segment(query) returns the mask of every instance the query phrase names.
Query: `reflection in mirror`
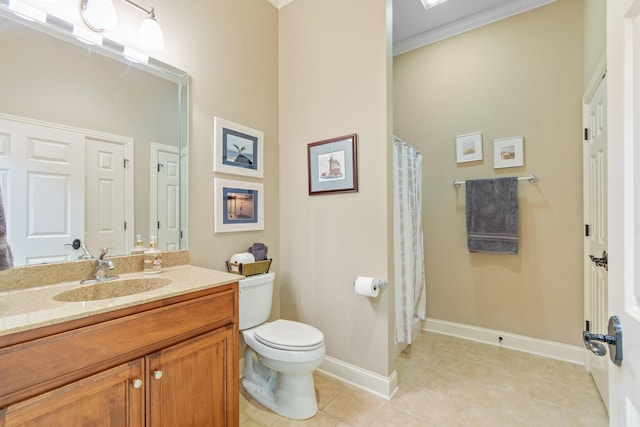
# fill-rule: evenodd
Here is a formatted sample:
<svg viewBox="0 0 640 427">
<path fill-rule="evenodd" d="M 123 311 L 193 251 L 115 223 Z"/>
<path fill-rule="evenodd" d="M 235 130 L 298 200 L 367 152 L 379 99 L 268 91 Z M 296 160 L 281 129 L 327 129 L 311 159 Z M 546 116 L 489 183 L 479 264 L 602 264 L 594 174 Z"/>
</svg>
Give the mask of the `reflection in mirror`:
<svg viewBox="0 0 640 427">
<path fill-rule="evenodd" d="M 71 243 L 79 238 L 95 256 L 105 246 L 111 256 L 130 253 L 138 234 L 146 244 L 152 235 L 156 235 L 161 250 L 187 249 L 186 211 L 187 169 L 187 104 L 188 78 L 186 73 L 151 58 L 143 57 L 146 63 L 133 62 L 124 56 L 125 48 L 105 39 L 100 46 L 87 44 L 72 36 L 72 25 L 49 15 L 45 24 L 25 20 L 14 14 L 0 1 L 0 54 L 3 60 L 0 82 L 0 185 L 4 197 L 7 225 L 7 239 L 13 251 L 15 266 L 77 259 L 83 252 Z"/>
</svg>

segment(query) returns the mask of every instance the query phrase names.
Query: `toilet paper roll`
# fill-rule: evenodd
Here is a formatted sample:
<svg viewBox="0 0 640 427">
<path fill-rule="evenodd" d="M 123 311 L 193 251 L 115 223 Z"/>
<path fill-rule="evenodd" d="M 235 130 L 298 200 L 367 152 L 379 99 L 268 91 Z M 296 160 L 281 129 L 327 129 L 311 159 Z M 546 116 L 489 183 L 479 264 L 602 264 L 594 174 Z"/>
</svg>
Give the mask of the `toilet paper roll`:
<svg viewBox="0 0 640 427">
<path fill-rule="evenodd" d="M 244 253 L 233 254 L 229 262 L 241 264 L 240 263 L 244 264 L 256 262 L 254 256 L 250 253 L 246 252 Z"/>
<path fill-rule="evenodd" d="M 378 279 L 371 277 L 358 277 L 355 282 L 354 286 L 356 294 L 363 295 L 370 297 L 377 297 L 379 293 L 380 288 Z"/>
<path fill-rule="evenodd" d="M 250 253 L 238 253 L 231 256 L 228 266 L 229 265 L 230 272 L 235 273 L 239 273 L 240 268 L 239 267 L 240 264 L 246 264 L 255 262 L 254 256 Z"/>
</svg>

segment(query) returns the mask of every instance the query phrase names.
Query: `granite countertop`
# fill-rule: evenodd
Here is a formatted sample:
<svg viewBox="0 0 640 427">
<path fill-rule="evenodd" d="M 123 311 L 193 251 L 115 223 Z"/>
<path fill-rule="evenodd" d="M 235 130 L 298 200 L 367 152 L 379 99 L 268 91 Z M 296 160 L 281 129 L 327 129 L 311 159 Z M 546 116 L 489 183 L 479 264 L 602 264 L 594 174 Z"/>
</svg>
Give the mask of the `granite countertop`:
<svg viewBox="0 0 640 427">
<path fill-rule="evenodd" d="M 166 298 L 235 282 L 244 277 L 239 275 L 188 265 L 181 265 L 164 269 L 158 274 L 146 275 L 142 272 L 120 274 L 119 279 L 152 278 L 163 278 L 170 279 L 172 283 L 159 288 L 136 294 L 93 301 L 71 302 L 61 302 L 52 298 L 62 292 L 83 286 L 91 286 L 91 284 L 82 285 L 77 281 L 0 292 L 0 335 L 5 335 L 71 320 L 77 319 Z"/>
</svg>

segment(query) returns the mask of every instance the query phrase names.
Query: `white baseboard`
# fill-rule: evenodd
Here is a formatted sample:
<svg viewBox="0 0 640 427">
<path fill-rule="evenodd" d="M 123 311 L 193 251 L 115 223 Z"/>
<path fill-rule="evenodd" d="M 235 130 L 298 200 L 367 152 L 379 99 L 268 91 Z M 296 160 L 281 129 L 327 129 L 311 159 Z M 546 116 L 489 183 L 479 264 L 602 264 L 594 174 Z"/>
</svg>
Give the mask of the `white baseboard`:
<svg viewBox="0 0 640 427">
<path fill-rule="evenodd" d="M 570 345 L 493 330 L 462 324 L 433 319 L 427 319 L 422 326 L 424 331 L 434 332 L 506 348 L 581 365 L 584 365 L 584 351 L 583 347 Z M 499 337 L 503 337 L 501 343 Z"/>
<path fill-rule="evenodd" d="M 378 374 L 358 367 L 326 355 L 323 360 L 322 364 L 318 370 L 325 374 L 389 400 L 393 397 L 398 388 L 398 383 L 397 372 L 394 370 L 390 376 L 386 377 Z"/>
</svg>

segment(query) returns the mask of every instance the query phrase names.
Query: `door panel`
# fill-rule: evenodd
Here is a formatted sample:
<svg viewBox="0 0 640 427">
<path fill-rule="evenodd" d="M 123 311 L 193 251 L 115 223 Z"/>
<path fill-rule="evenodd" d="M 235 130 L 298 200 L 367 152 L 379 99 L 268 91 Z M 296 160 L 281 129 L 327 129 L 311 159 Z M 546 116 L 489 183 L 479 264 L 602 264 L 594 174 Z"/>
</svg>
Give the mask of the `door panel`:
<svg viewBox="0 0 640 427">
<path fill-rule="evenodd" d="M 126 189 L 126 181 L 125 177 L 126 169 L 129 165 L 125 166 L 125 146 L 119 143 L 88 138 L 86 148 L 86 160 L 87 164 L 86 175 L 86 197 L 87 201 L 86 214 L 87 229 L 86 236 L 86 242 L 91 253 L 96 254 L 100 253 L 100 248 L 109 248 L 109 252 L 115 254 L 127 254 L 132 245 L 128 238 L 125 222 L 127 222 Z M 133 226 L 129 220 L 129 229 Z"/>
<path fill-rule="evenodd" d="M 609 365 L 609 404 L 610 426 L 640 426 L 640 153 L 638 149 L 640 142 L 640 0 L 607 1 L 607 43 L 608 89 L 608 153 L 609 267 L 609 315 L 618 315 L 622 326 L 623 358 L 621 366 Z"/>
<path fill-rule="evenodd" d="M 12 249 L 15 264 L 20 265 L 67 260 L 72 253 L 64 246 L 76 238 L 83 238 L 84 232 L 84 136 L 79 133 L 40 125 L 5 119 L 0 119 L 0 132 L 3 148 L 0 157 L 5 205 L 9 243 Z"/>
<path fill-rule="evenodd" d="M 176 147 L 161 145 L 157 144 L 158 149 L 157 154 L 158 167 L 156 168 L 157 174 L 157 201 L 156 205 L 157 219 L 157 229 L 158 247 L 163 250 L 176 250 L 180 248 L 179 186 L 179 161 Z"/>
<path fill-rule="evenodd" d="M 239 392 L 237 387 L 238 379 L 233 368 L 233 328 L 228 327 L 224 329 L 214 331 L 158 352 L 147 357 L 147 382 L 149 389 L 149 414 L 148 423 L 149 427 L 173 427 L 192 426 L 229 427 L 237 425 L 234 397 Z"/>
<path fill-rule="evenodd" d="M 600 258 L 607 249 L 607 165 L 606 92 L 607 82 L 605 77 L 600 82 L 593 96 L 585 107 L 585 127 L 588 136 L 585 142 L 584 154 L 585 158 L 584 167 L 585 178 L 584 183 L 585 210 L 584 214 L 585 222 L 589 227 L 589 235 L 585 237 L 585 320 L 589 321 L 590 332 L 598 334 L 606 334 L 608 327 L 608 273 L 605 268 L 596 266 L 590 259 L 589 254 Z M 605 405 L 608 405 L 608 359 L 598 356 L 586 349 L 586 366 L 591 373 Z"/>
<path fill-rule="evenodd" d="M 131 381 L 141 378 L 143 358 L 137 361 L 119 366 L 36 397 L 10 406 L 6 410 L 4 416 L 0 415 L 0 425 L 7 427 L 45 426 L 50 427 L 92 426 L 144 427 L 144 387 L 134 388 Z"/>
</svg>

